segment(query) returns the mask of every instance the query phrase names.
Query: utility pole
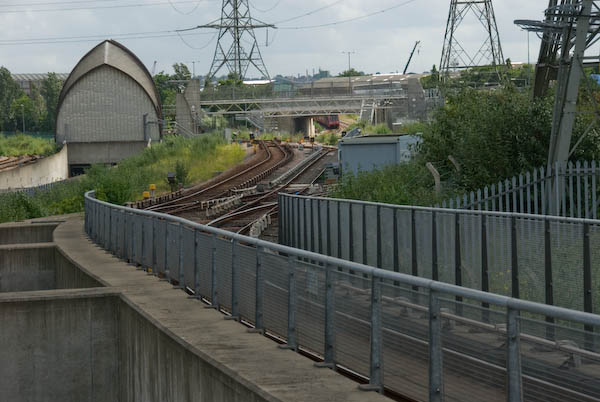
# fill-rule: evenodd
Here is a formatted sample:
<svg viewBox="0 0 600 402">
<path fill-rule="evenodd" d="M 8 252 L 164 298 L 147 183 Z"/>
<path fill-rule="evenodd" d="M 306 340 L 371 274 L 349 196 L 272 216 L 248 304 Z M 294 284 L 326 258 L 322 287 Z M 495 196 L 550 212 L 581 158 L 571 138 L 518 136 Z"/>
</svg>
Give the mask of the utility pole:
<svg viewBox="0 0 600 402">
<path fill-rule="evenodd" d="M 22 132 L 25 133 L 25 127 L 24 110 L 24 104 L 20 104 L 22 111 Z"/>
<path fill-rule="evenodd" d="M 191 63 L 193 67 L 192 75 L 192 79 L 194 79 L 196 76 L 195 69 L 195 65 L 196 63 L 200 63 L 202 61 L 189 61 L 185 63 Z"/>
<path fill-rule="evenodd" d="M 354 51 L 344 51 L 340 52 L 343 54 L 347 54 L 348 58 L 348 71 L 352 70 L 351 69 L 351 55 L 357 53 Z"/>
<path fill-rule="evenodd" d="M 496 66 L 496 72 L 500 77 L 499 66 L 504 66 L 504 58 L 492 3 L 492 0 L 451 0 L 450 7 L 440 65 L 440 80 L 446 81 L 452 69 L 466 69 L 489 65 Z M 483 44 L 477 52 L 468 52 L 457 38 L 456 34 L 465 18 L 469 14 L 477 19 L 485 34 Z"/>
<path fill-rule="evenodd" d="M 217 43 L 212 63 L 205 82 L 208 82 L 225 66 L 241 80 L 246 78 L 249 67 L 253 66 L 263 77 L 269 79 L 269 74 L 262 58 L 254 30 L 261 28 L 277 28 L 272 24 L 268 24 L 252 18 L 250 14 L 249 0 L 223 0 L 222 5 L 221 18 L 208 24 L 198 26 L 197 28 L 210 28 L 219 30 Z M 248 52 L 244 47 L 241 41 L 246 41 L 251 46 Z"/>
</svg>

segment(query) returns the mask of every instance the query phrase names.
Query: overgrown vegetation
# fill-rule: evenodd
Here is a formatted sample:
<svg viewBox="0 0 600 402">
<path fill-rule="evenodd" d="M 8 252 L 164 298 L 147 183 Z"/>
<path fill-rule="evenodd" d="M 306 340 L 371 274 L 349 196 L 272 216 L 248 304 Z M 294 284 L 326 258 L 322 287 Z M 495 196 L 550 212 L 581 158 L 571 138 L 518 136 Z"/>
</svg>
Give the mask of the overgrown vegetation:
<svg viewBox="0 0 600 402">
<path fill-rule="evenodd" d="M 533 101 L 528 93 L 511 86 L 503 89 L 484 91 L 466 88 L 447 96 L 445 105 L 436 111 L 430 123 L 406 126 L 406 130 L 422 132 L 423 141 L 413 161 L 396 167 L 370 173 L 362 173 L 356 178 L 345 175 L 335 196 L 376 201 L 428 205 L 440 198 L 434 194 L 432 175 L 425 168 L 426 162 L 431 162 L 442 176 L 445 199 L 452 194 L 462 194 L 546 164 L 553 107 L 553 93 L 540 100 Z M 600 137 L 593 133 L 586 136 L 572 156 L 573 160 L 582 159 L 590 160 L 600 158 Z M 589 114 L 578 114 L 573 135 L 573 143 L 576 143 L 593 117 Z M 459 173 L 447 157 L 452 155 L 460 165 Z M 580 102 L 584 108 L 591 102 L 582 95 Z M 594 82 L 596 94 L 599 88 Z"/>
<path fill-rule="evenodd" d="M 316 142 L 327 145 L 337 145 L 338 141 L 339 141 L 340 137 L 339 135 L 335 133 L 330 132 L 328 133 L 323 133 L 317 136 L 316 138 Z"/>
<path fill-rule="evenodd" d="M 360 120 L 355 123 L 350 125 L 345 131 L 350 131 L 356 128 L 360 128 L 362 135 L 385 134 L 392 134 L 392 130 L 384 123 L 382 123 L 375 125 L 369 124 L 368 120 Z"/>
<path fill-rule="evenodd" d="M 52 215 L 56 215 L 83 211 L 83 196 L 86 191 L 96 189 L 98 198 L 112 203 L 119 204 L 138 199 L 150 184 L 157 184 L 158 192 L 168 191 L 167 172 L 177 172 L 182 180 L 188 179 L 190 183 L 206 180 L 213 176 L 215 172 L 225 170 L 240 162 L 245 156 L 244 150 L 237 145 L 226 145 L 224 139 L 217 135 L 205 135 L 198 138 L 191 139 L 179 137 L 172 137 L 145 150 L 140 154 L 125 160 L 115 167 L 109 167 L 102 165 L 94 165 L 87 171 L 86 175 L 55 186 L 50 191 L 38 193 L 31 197 L 21 194 L 0 194 L 0 222 L 28 219 Z"/>
<path fill-rule="evenodd" d="M 12 131 L 23 130 L 23 124 L 25 127 L 25 131 L 55 131 L 56 113 L 58 100 L 63 84 L 58 78 L 55 73 L 49 73 L 39 86 L 33 85 L 29 96 L 25 94 L 18 84 L 13 79 L 9 70 L 0 66 L 0 131 Z"/>
<path fill-rule="evenodd" d="M 0 156 L 8 156 L 13 157 L 25 155 L 38 155 L 47 156 L 55 153 L 57 148 L 54 140 L 27 135 L 21 133 L 16 135 L 6 135 L 0 134 Z"/>
</svg>

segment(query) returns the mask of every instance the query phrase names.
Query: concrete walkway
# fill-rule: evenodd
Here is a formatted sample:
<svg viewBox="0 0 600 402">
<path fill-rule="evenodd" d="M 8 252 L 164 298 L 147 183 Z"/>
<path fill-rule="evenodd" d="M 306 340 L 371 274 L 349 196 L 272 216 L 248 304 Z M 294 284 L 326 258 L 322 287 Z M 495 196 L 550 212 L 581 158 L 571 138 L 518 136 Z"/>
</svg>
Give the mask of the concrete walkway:
<svg viewBox="0 0 600 402">
<path fill-rule="evenodd" d="M 124 301 L 172 340 L 228 378 L 246 388 L 257 397 L 251 400 L 327 402 L 384 401 L 390 400 L 378 394 L 360 391 L 356 383 L 328 369 L 315 368 L 312 361 L 292 351 L 279 349 L 276 343 L 258 334 L 248 333 L 245 326 L 233 321 L 226 321 L 221 313 L 205 308 L 203 303 L 189 298 L 183 291 L 175 289 L 170 284 L 131 266 L 104 251 L 91 242 L 84 233 L 82 216 L 70 216 L 54 230 L 54 241 L 61 253 L 88 274 L 106 286 L 121 293 Z M 168 377 L 156 379 L 162 383 L 170 381 Z M 170 388 L 171 384 L 162 384 L 163 388 Z"/>
</svg>

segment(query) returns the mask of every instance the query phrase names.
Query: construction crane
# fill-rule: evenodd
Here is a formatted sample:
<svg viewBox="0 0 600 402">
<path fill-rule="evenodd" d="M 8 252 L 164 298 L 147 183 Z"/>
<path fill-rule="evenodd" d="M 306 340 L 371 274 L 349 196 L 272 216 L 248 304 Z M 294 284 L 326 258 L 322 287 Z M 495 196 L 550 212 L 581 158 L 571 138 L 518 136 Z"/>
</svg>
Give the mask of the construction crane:
<svg viewBox="0 0 600 402">
<path fill-rule="evenodd" d="M 420 43 L 420 41 L 416 41 L 416 42 L 411 52 L 408 60 L 403 72 L 403 74 L 406 74 L 411 61 L 415 52 L 417 48 Z"/>
</svg>

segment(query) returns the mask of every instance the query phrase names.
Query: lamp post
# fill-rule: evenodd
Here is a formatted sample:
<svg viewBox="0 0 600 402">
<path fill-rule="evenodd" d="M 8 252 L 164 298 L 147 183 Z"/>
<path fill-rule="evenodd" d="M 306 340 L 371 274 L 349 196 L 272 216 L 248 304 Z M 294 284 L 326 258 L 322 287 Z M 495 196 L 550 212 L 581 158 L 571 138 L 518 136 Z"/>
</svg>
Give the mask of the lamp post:
<svg viewBox="0 0 600 402">
<path fill-rule="evenodd" d="M 22 132 L 25 133 L 25 127 L 24 110 L 24 104 L 20 104 L 22 111 Z"/>
<path fill-rule="evenodd" d="M 348 74 L 349 87 L 348 89 L 350 94 L 352 93 L 351 82 L 350 69 L 351 71 L 351 55 L 357 53 L 354 51 L 344 51 L 340 52 L 343 54 L 347 54 L 348 56 L 348 71 L 347 69 L 349 76 Z"/>
</svg>

